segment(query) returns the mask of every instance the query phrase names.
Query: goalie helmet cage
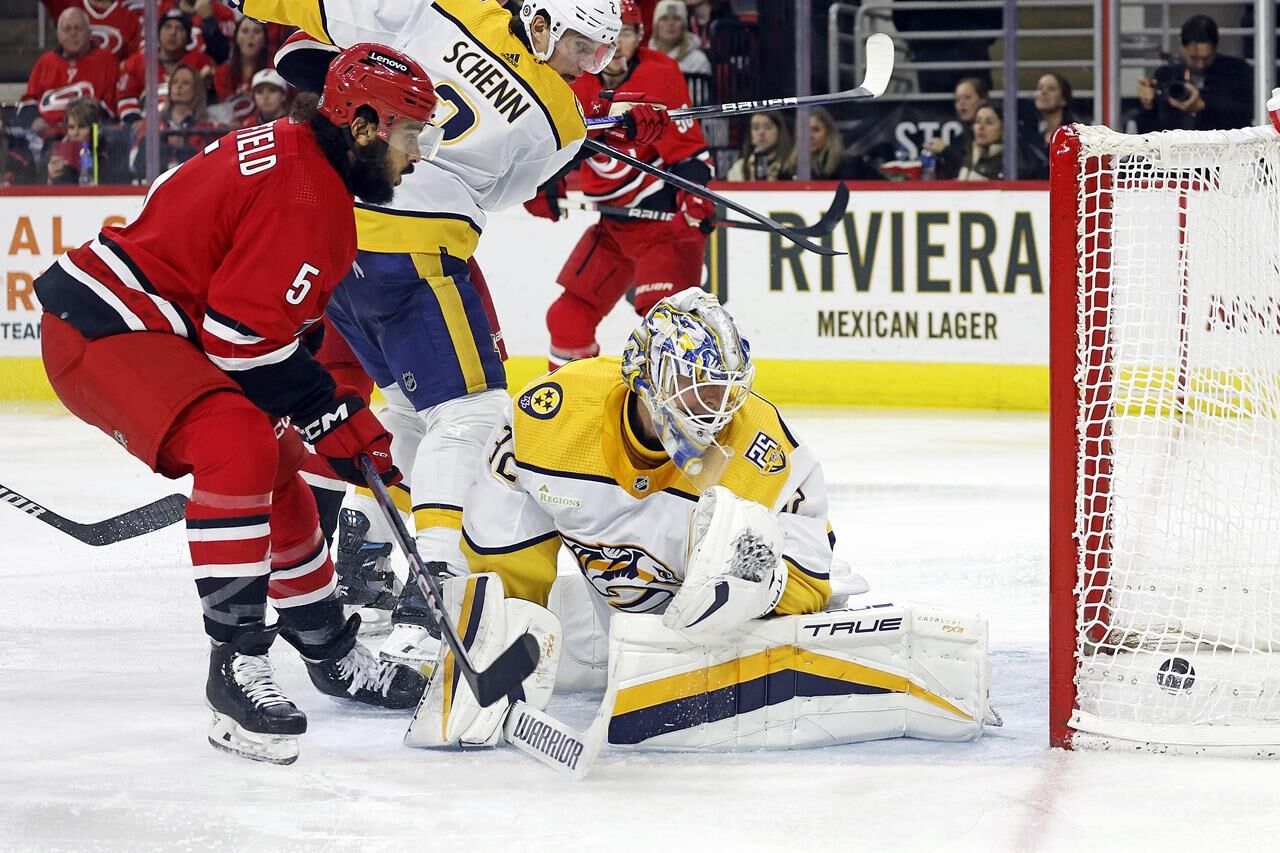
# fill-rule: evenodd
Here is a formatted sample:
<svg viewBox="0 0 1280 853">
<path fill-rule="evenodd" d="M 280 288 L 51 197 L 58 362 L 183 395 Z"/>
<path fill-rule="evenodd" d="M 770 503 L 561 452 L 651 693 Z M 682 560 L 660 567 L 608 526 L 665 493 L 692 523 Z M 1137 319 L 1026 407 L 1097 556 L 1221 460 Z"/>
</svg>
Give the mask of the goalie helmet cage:
<svg viewBox="0 0 1280 853">
<path fill-rule="evenodd" d="M 1280 137 L 1269 127 L 1216 132 L 1175 131 L 1138 136 L 1078 125 L 1060 129 L 1051 143 L 1050 738 L 1053 746 L 1276 757 L 1280 752 Z"/>
</svg>

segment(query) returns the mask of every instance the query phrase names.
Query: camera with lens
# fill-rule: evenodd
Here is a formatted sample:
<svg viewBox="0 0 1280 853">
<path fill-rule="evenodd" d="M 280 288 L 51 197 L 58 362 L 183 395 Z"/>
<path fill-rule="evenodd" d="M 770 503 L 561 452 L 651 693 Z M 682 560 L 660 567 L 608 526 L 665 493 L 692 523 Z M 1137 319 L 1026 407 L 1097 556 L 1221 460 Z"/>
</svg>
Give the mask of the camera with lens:
<svg viewBox="0 0 1280 853">
<path fill-rule="evenodd" d="M 1191 78 L 1190 70 L 1180 57 L 1173 56 L 1166 52 L 1162 52 L 1161 56 L 1164 68 L 1168 69 L 1167 77 L 1157 89 L 1157 98 L 1163 101 L 1166 97 L 1175 101 L 1184 101 L 1191 93 L 1188 83 Z M 1157 79 L 1161 79 L 1158 74 L 1153 74 Z"/>
</svg>

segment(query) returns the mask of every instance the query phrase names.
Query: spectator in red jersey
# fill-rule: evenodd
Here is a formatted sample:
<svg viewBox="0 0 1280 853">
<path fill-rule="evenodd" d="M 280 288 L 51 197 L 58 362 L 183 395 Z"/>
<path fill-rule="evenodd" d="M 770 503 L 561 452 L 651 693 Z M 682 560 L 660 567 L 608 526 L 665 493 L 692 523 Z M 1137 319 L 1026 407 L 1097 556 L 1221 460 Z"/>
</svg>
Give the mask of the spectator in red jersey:
<svg viewBox="0 0 1280 853">
<path fill-rule="evenodd" d="M 224 62 L 229 58 L 232 40 L 238 17 L 224 4 L 210 0 L 162 0 L 157 13 L 162 16 L 172 11 L 179 11 L 191 20 L 193 27 L 185 46 L 188 51 L 202 51 L 208 54 L 216 64 Z"/>
<path fill-rule="evenodd" d="M 287 84 L 281 75 L 273 69 L 268 68 L 255 73 L 252 83 L 252 97 L 254 112 L 245 119 L 242 126 L 247 127 L 274 121 L 286 115 L 290 108 Z"/>
<path fill-rule="evenodd" d="M 111 53 L 120 61 L 139 50 L 141 43 L 141 27 L 138 16 L 118 0 L 42 0 L 51 17 L 56 20 L 66 8 L 83 8 L 89 20 L 92 44 Z"/>
<path fill-rule="evenodd" d="M 192 30 L 192 20 L 180 11 L 172 10 L 160 17 L 157 51 L 159 96 L 163 106 L 166 97 L 168 76 L 179 65 L 194 69 L 201 78 L 203 89 L 206 80 L 212 77 L 215 67 L 211 58 L 202 51 L 194 51 L 187 48 Z M 119 91 L 119 116 L 127 122 L 140 119 L 145 78 L 145 53 L 137 53 L 122 64 Z"/>
<path fill-rule="evenodd" d="M 21 132 L 16 133 L 4 125 L 4 113 L 0 110 L 0 188 L 33 183 L 36 175 L 34 159 L 25 136 Z"/>
<path fill-rule="evenodd" d="M 599 323 L 633 286 L 635 311 L 642 315 L 662 298 L 701 285 L 706 235 L 700 225 L 715 214 L 711 203 L 602 155 L 585 159 L 580 168 L 581 186 L 587 200 L 612 207 L 675 215 L 668 222 L 606 213 L 584 233 L 556 278 L 564 290 L 547 311 L 551 366 L 600 354 L 596 334 Z M 587 114 L 601 114 L 601 90 L 616 90 L 615 105 L 644 100 L 676 108 L 689 105 L 689 91 L 677 64 L 665 54 L 642 46 L 643 20 L 634 0 L 622 0 L 621 23 L 614 60 L 598 75 L 584 74 L 572 87 Z M 706 141 L 696 120 L 673 123 L 652 138 L 623 143 L 621 147 L 641 161 L 662 165 L 671 172 L 698 184 L 705 184 L 713 177 Z M 525 206 L 534 214 L 558 218 L 558 211 L 542 196 Z"/>
<path fill-rule="evenodd" d="M 160 170 L 164 171 L 178 165 L 188 159 L 219 135 L 221 131 L 209 118 L 205 90 L 199 75 L 193 68 L 179 65 L 170 75 L 167 101 L 160 113 Z M 136 177 L 145 176 L 145 123 L 138 123 L 137 140 L 130 154 L 130 167 Z"/>
<path fill-rule="evenodd" d="M 80 176 L 79 158 L 82 146 L 87 143 L 92 147 L 94 142 L 93 135 L 94 126 L 102 123 L 102 113 L 98 102 L 89 98 L 80 98 L 68 105 L 64 115 L 65 134 L 62 140 L 46 146 L 49 153 L 45 170 L 48 184 L 77 184 Z"/>
<path fill-rule="evenodd" d="M 653 19 L 654 32 L 648 46 L 667 55 L 677 62 L 682 72 L 686 74 L 710 74 L 712 70 L 710 60 L 702 49 L 700 40 L 688 30 L 688 9 L 682 0 L 660 0 L 655 7 Z"/>
<path fill-rule="evenodd" d="M 101 101 L 108 112 L 115 113 L 117 101 L 117 61 L 113 54 L 92 46 L 89 18 L 82 8 L 67 8 L 59 15 L 57 25 L 58 48 L 47 52 L 38 59 L 29 78 L 27 88 L 19 105 L 19 122 L 44 135 L 60 124 L 66 107 L 76 98 L 89 97 Z"/>
<path fill-rule="evenodd" d="M 786 170 L 786 165 L 790 159 L 794 148 L 793 138 L 783 119 L 775 112 L 761 112 L 752 115 L 750 121 L 750 136 L 744 147 L 742 156 L 731 166 L 726 179 L 732 181 L 789 180 L 794 176 Z"/>
<path fill-rule="evenodd" d="M 266 30 L 263 24 L 251 18 L 245 17 L 240 20 L 236 26 L 229 60 L 217 67 L 213 80 L 217 99 L 229 123 L 241 124 L 255 111 L 251 90 L 252 82 L 257 73 L 272 66 L 266 40 Z"/>
</svg>

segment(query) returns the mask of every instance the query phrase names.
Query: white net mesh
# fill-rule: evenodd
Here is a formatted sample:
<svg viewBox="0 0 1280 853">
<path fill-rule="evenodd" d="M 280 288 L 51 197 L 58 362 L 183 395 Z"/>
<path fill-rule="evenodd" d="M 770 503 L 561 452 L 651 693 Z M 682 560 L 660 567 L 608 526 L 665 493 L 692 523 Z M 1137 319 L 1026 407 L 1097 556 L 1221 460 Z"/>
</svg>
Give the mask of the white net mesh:
<svg viewBox="0 0 1280 853">
<path fill-rule="evenodd" d="M 1081 731 L 1136 740 L 1189 744 L 1280 743 L 1280 364 L 1280 140 L 1269 128 L 1217 133 L 1163 133 L 1137 137 L 1086 127 L 1080 131 L 1078 368 L 1080 457 L 1077 484 L 1077 709 L 1071 725 Z"/>
</svg>

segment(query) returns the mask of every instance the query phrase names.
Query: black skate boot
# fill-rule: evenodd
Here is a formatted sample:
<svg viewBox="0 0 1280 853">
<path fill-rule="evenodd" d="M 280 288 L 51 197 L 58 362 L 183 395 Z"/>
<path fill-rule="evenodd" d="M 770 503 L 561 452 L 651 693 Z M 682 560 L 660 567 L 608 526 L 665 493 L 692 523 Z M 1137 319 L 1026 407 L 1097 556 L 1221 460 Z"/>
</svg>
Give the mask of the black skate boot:
<svg viewBox="0 0 1280 853">
<path fill-rule="evenodd" d="M 404 586 L 391 614 L 392 630 L 379 649 L 379 657 L 385 661 L 412 667 L 429 676 L 438 657 L 442 642 L 439 628 L 430 616 L 426 600 L 416 581 L 412 581 Z M 444 562 L 428 562 L 425 567 L 439 582 L 451 577 Z"/>
<path fill-rule="evenodd" d="M 418 671 L 377 660 L 357 639 L 361 616 L 354 614 L 348 620 L 342 632 L 325 646 L 307 646 L 286 628 L 281 635 L 301 653 L 312 682 L 321 692 L 334 697 L 353 700 L 362 704 L 395 709 L 416 708 L 426 686 L 426 680 Z"/>
<path fill-rule="evenodd" d="M 215 715 L 208 734 L 209 743 L 215 748 L 251 759 L 278 764 L 291 764 L 298 758 L 298 736 L 306 732 L 307 718 L 283 693 L 275 681 L 268 651 L 277 630 L 257 623 L 239 628 L 233 642 L 212 644 L 205 699 Z"/>
<path fill-rule="evenodd" d="M 381 634 L 391 629 L 390 613 L 403 587 L 390 565 L 391 543 L 367 542 L 370 523 L 365 514 L 357 510 L 342 509 L 339 519 L 338 547 L 335 568 L 338 585 L 338 599 L 346 608 L 347 616 L 360 611 L 362 618 L 362 632 L 366 634 Z"/>
</svg>

